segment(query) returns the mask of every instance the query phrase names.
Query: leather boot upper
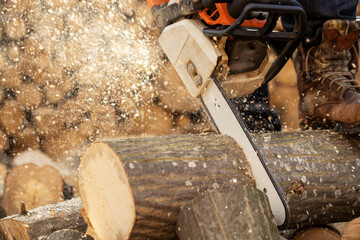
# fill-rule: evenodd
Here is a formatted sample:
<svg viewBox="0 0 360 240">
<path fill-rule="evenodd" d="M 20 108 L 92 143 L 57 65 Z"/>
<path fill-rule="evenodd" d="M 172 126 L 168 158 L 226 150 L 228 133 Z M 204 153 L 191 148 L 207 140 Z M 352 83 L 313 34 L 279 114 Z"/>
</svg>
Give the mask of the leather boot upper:
<svg viewBox="0 0 360 240">
<path fill-rule="evenodd" d="M 360 21 L 340 20 L 329 20 L 323 25 L 322 42 L 318 45 L 305 50 L 301 45 L 299 49 L 302 61 L 300 74 L 298 78 L 298 83 L 300 98 L 299 109 L 302 122 L 306 118 L 349 124 L 360 123 L 360 86 L 354 79 L 358 66 L 358 57 L 359 49 L 357 43 L 358 37 L 360 33 Z"/>
</svg>

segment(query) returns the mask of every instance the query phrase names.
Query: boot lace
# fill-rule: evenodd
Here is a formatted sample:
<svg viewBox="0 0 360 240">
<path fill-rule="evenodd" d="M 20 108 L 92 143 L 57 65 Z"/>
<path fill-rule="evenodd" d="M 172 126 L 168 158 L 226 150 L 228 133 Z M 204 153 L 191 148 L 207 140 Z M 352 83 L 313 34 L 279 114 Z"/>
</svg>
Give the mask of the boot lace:
<svg viewBox="0 0 360 240">
<path fill-rule="evenodd" d="M 360 93 L 360 86 L 358 82 L 354 79 L 353 75 L 349 72 L 331 72 L 325 74 L 315 80 L 319 80 L 323 85 L 326 79 L 330 79 L 329 88 L 330 89 L 334 83 L 338 85 L 338 88 L 336 89 L 336 93 L 337 92 L 341 91 L 341 95 L 343 95 L 345 91 L 349 89 L 355 91 L 359 91 Z"/>
<path fill-rule="evenodd" d="M 330 89 L 333 84 L 337 84 L 338 86 L 337 90 L 335 91 L 337 92 L 341 91 L 341 95 L 343 95 L 345 91 L 349 89 L 351 90 L 360 92 L 360 84 L 354 79 L 354 75 L 349 71 L 350 72 L 330 72 L 323 74 L 319 77 L 314 80 L 316 81 L 320 81 L 321 84 L 325 84 L 324 83 L 326 79 L 330 79 L 329 88 Z M 309 67 L 309 59 L 310 53 L 315 47 L 316 46 L 312 46 L 307 52 L 305 60 L 305 70 L 304 68 L 307 77 L 310 78 Z"/>
</svg>

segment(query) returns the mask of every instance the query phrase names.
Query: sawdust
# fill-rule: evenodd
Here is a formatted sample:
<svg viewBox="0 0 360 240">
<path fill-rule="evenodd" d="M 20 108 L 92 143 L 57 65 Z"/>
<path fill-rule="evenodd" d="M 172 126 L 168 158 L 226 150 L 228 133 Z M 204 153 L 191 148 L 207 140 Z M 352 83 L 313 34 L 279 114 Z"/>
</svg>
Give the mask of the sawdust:
<svg viewBox="0 0 360 240">
<path fill-rule="evenodd" d="M 191 112 L 198 108 L 187 92 L 168 62 L 157 41 L 160 33 L 153 21 L 151 13 L 145 0 L 63 0 L 59 1 L 49 0 L 18 0 L 0 2 L 2 19 L 0 31 L 2 38 L 0 45 L 0 62 L 2 99 L 0 106 L 7 106 L 9 102 L 19 105 L 23 114 L 17 130 L 5 121 L 0 127 L 7 136 L 8 143 L 22 137 L 15 135 L 25 128 L 34 129 L 36 137 L 40 139 L 37 147 L 32 144 L 29 148 L 41 149 L 55 160 L 62 161 L 76 152 L 82 152 L 81 146 L 90 141 L 108 137 L 129 137 L 137 135 L 156 135 L 197 131 L 210 127 L 197 119 L 192 121 Z M 176 120 L 184 114 L 191 122 L 186 127 L 176 126 Z M 19 152 L 16 142 L 12 142 L 10 149 L 7 143 L 0 147 L 14 154 Z M 86 131 L 76 140 L 66 138 L 67 134 L 79 136 L 78 131 Z M 10 110 L 3 116 L 13 116 L 19 113 L 19 109 Z M 145 109 L 157 109 L 157 116 L 140 110 Z M 26 143 L 22 142 L 21 150 L 27 150 Z M 32 92 L 36 93 L 36 99 L 29 99 Z M 156 121 L 146 118 L 151 115 Z M 49 146 L 52 144 L 61 144 L 61 146 Z"/>
</svg>

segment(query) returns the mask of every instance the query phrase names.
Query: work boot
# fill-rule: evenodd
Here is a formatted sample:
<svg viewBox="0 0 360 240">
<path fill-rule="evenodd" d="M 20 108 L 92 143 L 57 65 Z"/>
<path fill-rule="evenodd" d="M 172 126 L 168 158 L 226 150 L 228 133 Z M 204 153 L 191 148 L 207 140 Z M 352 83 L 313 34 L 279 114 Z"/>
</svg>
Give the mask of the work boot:
<svg viewBox="0 0 360 240">
<path fill-rule="evenodd" d="M 357 42 L 360 31 L 360 21 L 352 20 L 329 20 L 323 24 L 322 40 L 320 44 L 306 49 L 303 45 L 299 46 L 298 50 L 300 54 L 301 65 L 298 77 L 298 86 L 300 98 L 299 106 L 300 126 L 303 130 L 310 129 L 318 129 L 331 128 L 341 133 L 352 134 L 360 133 L 360 84 L 354 80 L 358 67 L 358 59 L 359 47 Z M 296 58 L 294 62 L 296 64 Z"/>
</svg>

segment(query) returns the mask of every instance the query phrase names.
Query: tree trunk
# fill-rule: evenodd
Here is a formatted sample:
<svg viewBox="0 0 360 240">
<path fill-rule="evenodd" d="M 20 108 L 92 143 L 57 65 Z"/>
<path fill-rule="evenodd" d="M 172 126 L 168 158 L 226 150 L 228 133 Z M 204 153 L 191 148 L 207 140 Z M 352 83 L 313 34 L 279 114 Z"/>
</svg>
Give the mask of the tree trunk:
<svg viewBox="0 0 360 240">
<path fill-rule="evenodd" d="M 198 193 L 221 186 L 239 183 L 246 185 L 254 185 L 248 165 L 240 148 L 233 139 L 227 136 L 214 134 L 206 136 L 192 135 L 174 135 L 140 139 L 129 139 L 106 141 L 123 162 L 129 178 L 135 201 L 137 218 L 131 237 L 135 239 L 149 238 L 168 239 L 173 237 L 176 222 L 180 208 L 197 196 Z M 360 189 L 358 182 L 360 176 L 359 139 L 353 139 L 334 133 L 317 131 L 319 132 L 278 133 L 260 134 L 254 137 L 272 172 L 286 194 L 291 213 L 290 227 L 295 228 L 299 226 L 345 221 L 352 219 L 360 212 L 360 203 L 358 199 L 358 193 Z"/>
<path fill-rule="evenodd" d="M 177 226 L 177 234 L 181 240 L 200 239 L 204 240 L 229 239 L 237 239 L 258 240 L 262 239 L 275 240 L 279 240 L 280 236 L 273 216 L 271 212 L 270 205 L 265 193 L 253 187 L 248 187 L 241 185 L 207 192 L 194 199 L 181 210 Z"/>
<path fill-rule="evenodd" d="M 117 154 L 124 164 L 134 196 L 137 214 L 137 218 L 131 239 L 171 239 L 175 234 L 175 226 L 181 206 L 184 206 L 201 192 L 236 183 L 254 185 L 248 167 L 241 150 L 231 138 L 223 135 L 210 135 L 206 136 L 192 135 L 174 135 L 151 138 L 114 140 L 107 142 Z M 291 213 L 291 227 L 347 221 L 356 217 L 360 211 L 359 193 L 360 189 L 358 182 L 360 175 L 360 139 L 334 133 L 317 131 L 316 132 L 278 133 L 257 134 L 254 137 L 273 174 L 283 189 L 287 196 Z M 46 236 L 56 230 L 70 228 L 83 228 L 87 226 L 80 214 L 81 203 L 79 198 L 39 208 L 29 211 L 27 215 L 16 215 L 0 220 L 0 228 L 3 229 L 3 221 L 14 220 L 28 225 L 31 238 L 36 239 L 41 236 Z"/>
</svg>

